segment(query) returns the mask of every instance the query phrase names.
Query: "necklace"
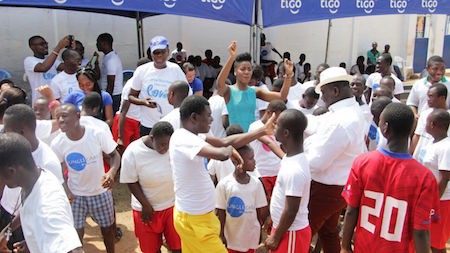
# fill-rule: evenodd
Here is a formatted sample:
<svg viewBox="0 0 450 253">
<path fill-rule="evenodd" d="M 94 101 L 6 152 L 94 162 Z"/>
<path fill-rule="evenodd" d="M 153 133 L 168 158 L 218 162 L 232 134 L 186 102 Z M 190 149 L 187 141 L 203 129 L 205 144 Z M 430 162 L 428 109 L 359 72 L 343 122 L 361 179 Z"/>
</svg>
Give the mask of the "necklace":
<svg viewBox="0 0 450 253">
<path fill-rule="evenodd" d="M 14 219 L 14 216 L 8 224 L 7 227 L 8 227 L 5 233 L 5 237 L 7 242 L 8 242 L 13 234 L 12 233 L 13 231 L 11 227 L 12 223 Z M 20 193 L 16 201 L 16 202 L 13 213 L 12 212 L 13 217 L 14 215 L 19 208 L 20 206 L 19 201 L 21 200 L 22 190 L 21 188 Z"/>
</svg>

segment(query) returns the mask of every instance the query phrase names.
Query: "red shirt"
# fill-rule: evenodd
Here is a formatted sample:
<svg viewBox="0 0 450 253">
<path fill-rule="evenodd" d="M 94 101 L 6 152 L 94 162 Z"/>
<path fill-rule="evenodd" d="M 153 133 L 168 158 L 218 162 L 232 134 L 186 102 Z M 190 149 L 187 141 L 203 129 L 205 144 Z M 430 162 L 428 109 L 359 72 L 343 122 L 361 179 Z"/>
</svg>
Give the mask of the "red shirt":
<svg viewBox="0 0 450 253">
<path fill-rule="evenodd" d="M 383 253 L 406 252 L 414 252 L 413 230 L 429 230 L 432 216 L 437 217 L 437 211 L 439 207 L 439 196 L 437 183 L 432 173 L 408 154 L 393 153 L 383 149 L 361 155 L 355 159 L 346 185 L 342 194 L 348 205 L 359 209 L 358 222 L 356 226 L 354 252 L 379 252 Z"/>
</svg>

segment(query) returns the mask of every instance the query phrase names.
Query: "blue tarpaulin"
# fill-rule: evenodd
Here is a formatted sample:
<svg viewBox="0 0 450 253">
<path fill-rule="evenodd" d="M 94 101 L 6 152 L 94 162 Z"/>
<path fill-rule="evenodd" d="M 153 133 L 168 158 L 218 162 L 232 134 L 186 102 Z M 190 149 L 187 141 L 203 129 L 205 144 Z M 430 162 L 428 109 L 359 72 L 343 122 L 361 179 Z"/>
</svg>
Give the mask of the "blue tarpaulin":
<svg viewBox="0 0 450 253">
<path fill-rule="evenodd" d="M 262 12 L 263 26 L 266 27 L 310 21 L 350 17 L 376 15 L 399 14 L 450 14 L 450 0 L 262 0 Z"/>
<path fill-rule="evenodd" d="M 137 12 L 141 13 L 142 17 L 160 14 L 170 14 L 188 16 L 222 21 L 240 24 L 253 25 L 253 16 L 254 0 L 0 0 L 0 6 L 33 7 L 74 10 L 111 14 L 131 17 L 135 17 Z"/>
</svg>

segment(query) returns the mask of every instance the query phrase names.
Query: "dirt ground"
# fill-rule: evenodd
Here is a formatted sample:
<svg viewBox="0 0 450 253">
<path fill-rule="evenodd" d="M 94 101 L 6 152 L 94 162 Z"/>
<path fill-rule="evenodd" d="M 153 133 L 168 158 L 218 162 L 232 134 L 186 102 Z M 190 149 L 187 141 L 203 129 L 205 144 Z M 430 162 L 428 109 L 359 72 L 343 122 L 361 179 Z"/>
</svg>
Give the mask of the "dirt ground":
<svg viewBox="0 0 450 253">
<path fill-rule="evenodd" d="M 134 226 L 131 208 L 130 205 L 130 194 L 126 185 L 116 183 L 113 189 L 113 194 L 115 202 L 116 211 L 117 225 L 122 229 L 123 235 L 122 239 L 116 243 L 116 253 L 139 253 L 140 251 L 138 242 L 134 234 Z M 106 253 L 106 251 L 101 236 L 100 229 L 94 221 L 90 218 L 88 218 L 85 228 L 85 234 L 83 246 L 86 253 Z M 163 246 L 162 253 L 166 253 L 168 252 Z M 447 250 L 450 250 L 450 244 L 447 242 Z"/>
</svg>

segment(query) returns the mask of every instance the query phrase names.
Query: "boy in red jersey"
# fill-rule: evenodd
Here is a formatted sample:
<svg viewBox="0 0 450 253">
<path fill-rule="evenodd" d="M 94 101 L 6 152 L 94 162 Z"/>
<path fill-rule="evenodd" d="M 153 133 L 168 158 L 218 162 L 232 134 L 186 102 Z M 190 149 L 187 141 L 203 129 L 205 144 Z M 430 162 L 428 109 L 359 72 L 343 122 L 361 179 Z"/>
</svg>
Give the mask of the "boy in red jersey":
<svg viewBox="0 0 450 253">
<path fill-rule="evenodd" d="M 341 252 L 353 252 L 351 248 L 351 241 L 356 226 L 354 242 L 354 252 L 382 252 L 414 252 L 421 253 L 430 251 L 430 241 L 429 232 L 431 220 L 431 216 L 436 215 L 434 208 L 439 208 L 439 197 L 437 184 L 432 173 L 408 154 L 408 140 L 414 120 L 414 114 L 407 106 L 399 103 L 391 103 L 385 108 L 380 117 L 379 127 L 387 140 L 387 149 L 381 148 L 375 151 L 364 154 L 355 159 L 346 185 L 342 194 L 348 205 L 344 222 Z"/>
</svg>

